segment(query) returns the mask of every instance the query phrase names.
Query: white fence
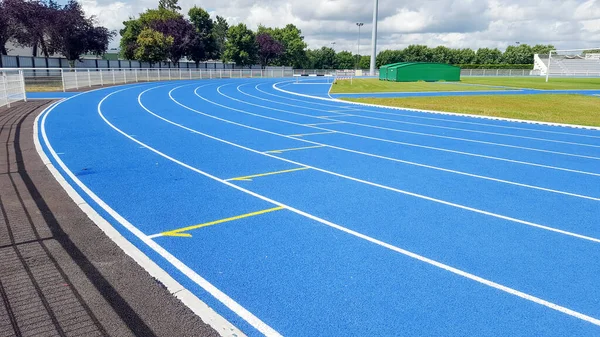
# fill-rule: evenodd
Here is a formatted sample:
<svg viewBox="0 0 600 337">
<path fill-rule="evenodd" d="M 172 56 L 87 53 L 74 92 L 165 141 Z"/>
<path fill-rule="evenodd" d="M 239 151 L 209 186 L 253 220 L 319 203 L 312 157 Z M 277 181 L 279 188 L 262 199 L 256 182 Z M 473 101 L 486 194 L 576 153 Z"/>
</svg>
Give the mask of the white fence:
<svg viewBox="0 0 600 337">
<path fill-rule="evenodd" d="M 0 71 L 0 107 L 6 106 L 10 107 L 11 103 L 14 102 L 23 100 L 26 101 L 24 81 L 23 72 L 19 70 Z"/>
<path fill-rule="evenodd" d="M 70 71 L 66 70 L 61 72 L 63 88 L 63 90 L 77 89 L 87 87 L 151 81 L 176 80 L 217 79 L 230 78 L 272 78 L 293 76 L 292 69 L 214 69 L 158 69 L 154 68 L 146 69 L 137 69 L 74 69 Z"/>
<path fill-rule="evenodd" d="M 152 81 L 202 79 L 235 78 L 268 78 L 291 77 L 294 71 L 290 68 L 276 67 L 262 69 L 189 69 L 167 68 L 148 68 L 144 69 L 132 68 L 110 69 L 98 69 L 94 68 L 82 69 L 38 68 L 0 68 L 0 71 L 15 72 L 21 71 L 23 75 L 26 89 L 30 91 L 62 91 L 99 86 Z"/>
<path fill-rule="evenodd" d="M 513 76 L 517 77 L 522 76 L 540 76 L 541 74 L 538 70 L 516 69 L 461 69 L 461 76 L 478 76 L 489 77 L 500 76 L 504 77 L 509 76 Z"/>
</svg>

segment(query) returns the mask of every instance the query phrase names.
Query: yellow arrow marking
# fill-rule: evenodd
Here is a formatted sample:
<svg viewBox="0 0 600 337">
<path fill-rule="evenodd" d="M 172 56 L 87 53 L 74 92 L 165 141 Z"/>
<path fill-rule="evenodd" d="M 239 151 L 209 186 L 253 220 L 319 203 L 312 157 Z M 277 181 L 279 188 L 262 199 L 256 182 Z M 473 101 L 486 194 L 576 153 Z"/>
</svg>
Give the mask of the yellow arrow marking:
<svg viewBox="0 0 600 337">
<path fill-rule="evenodd" d="M 253 178 L 266 176 L 285 173 L 297 171 L 304 170 L 308 169 L 308 167 L 299 167 L 301 168 L 297 168 L 285 170 L 270 172 L 265 173 L 246 176 L 238 177 L 234 178 L 226 179 L 226 181 L 251 181 L 252 179 Z"/>
<path fill-rule="evenodd" d="M 181 237 L 192 237 L 192 235 L 188 233 L 181 233 L 191 230 L 209 226 L 241 219 L 262 214 L 279 210 L 283 209 L 285 207 L 280 206 L 272 208 L 263 210 L 231 217 L 214 221 L 201 224 L 195 225 L 173 230 L 160 233 L 160 235 L 164 236 Z"/>
<path fill-rule="evenodd" d="M 263 153 L 280 153 L 288 151 L 292 151 L 308 149 L 324 147 L 324 145 L 318 145 L 317 146 L 313 146 L 294 148 L 284 149 L 276 150 L 266 151 Z"/>
</svg>

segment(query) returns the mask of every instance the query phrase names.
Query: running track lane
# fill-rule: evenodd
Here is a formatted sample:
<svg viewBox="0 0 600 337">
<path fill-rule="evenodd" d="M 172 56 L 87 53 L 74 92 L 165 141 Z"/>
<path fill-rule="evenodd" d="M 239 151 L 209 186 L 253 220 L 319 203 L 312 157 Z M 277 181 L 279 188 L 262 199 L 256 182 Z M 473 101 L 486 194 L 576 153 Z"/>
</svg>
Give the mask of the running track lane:
<svg viewBox="0 0 600 337">
<path fill-rule="evenodd" d="M 403 331 L 421 334 L 562 334 L 597 334 L 598 326 L 422 262 L 285 209 L 236 222 L 194 230 L 191 238 L 159 237 L 154 240 L 275 330 L 285 335 L 334 335 L 338 333 L 388 335 Z M 234 183 L 274 200 L 386 242 L 587 315 L 598 317 L 598 290 L 594 283 L 597 268 L 597 243 L 456 208 L 311 169 Z M 115 131 L 100 116 L 95 106 L 112 88 L 74 98 L 59 105 L 45 120 L 49 141 L 66 165 L 96 194 L 147 235 L 271 207 L 271 203 L 215 181 L 150 151 Z M 100 108 L 107 120 L 135 139 L 193 167 L 225 179 L 244 175 L 295 168 L 299 166 L 203 136 L 200 132 L 261 151 L 306 146 L 304 142 L 226 123 L 191 111 L 169 100 L 168 92 L 177 85 L 168 85 L 141 96 L 138 104 L 137 96 L 153 86 L 134 88 L 110 95 Z M 326 148 L 281 153 L 280 157 L 307 160 L 337 171 L 353 166 L 363 167 L 351 173 L 366 179 L 378 178 L 390 185 L 403 181 L 436 179 L 429 169 L 419 168 L 415 175 L 387 176 L 383 171 L 400 169 L 385 162 L 345 157 L 347 152 Z M 258 332 L 136 239 L 128 236 L 181 282 L 235 324 L 250 334 Z M 222 118 L 244 115 L 202 100 L 183 89 L 173 91 L 173 98 Z M 224 105 L 234 104 L 216 92 L 215 86 L 231 82 L 221 81 L 206 86 L 206 95 Z M 246 115 L 248 125 L 256 125 L 258 118 Z M 480 184 L 481 179 L 472 178 L 470 185 Z M 181 125 L 170 124 L 150 112 Z M 457 194 L 466 193 L 456 184 Z M 506 183 L 495 189 L 501 194 Z M 574 197 L 558 196 L 567 201 Z M 198 82 L 192 89 L 208 82 Z"/>
</svg>

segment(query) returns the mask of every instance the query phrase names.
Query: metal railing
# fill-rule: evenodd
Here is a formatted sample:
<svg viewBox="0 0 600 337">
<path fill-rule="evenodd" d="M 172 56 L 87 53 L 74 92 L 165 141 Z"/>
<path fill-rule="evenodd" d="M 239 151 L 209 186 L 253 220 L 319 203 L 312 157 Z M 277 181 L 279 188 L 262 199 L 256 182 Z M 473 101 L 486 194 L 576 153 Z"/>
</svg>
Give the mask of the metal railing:
<svg viewBox="0 0 600 337">
<path fill-rule="evenodd" d="M 293 70 L 289 68 L 243 69 L 189 69 L 167 68 L 148 68 L 144 69 L 134 68 L 109 69 L 83 68 L 68 69 L 52 68 L 5 68 L 0 71 L 22 71 L 26 91 L 63 91 L 109 85 L 154 81 L 177 80 L 215 79 L 228 78 L 268 78 L 289 77 L 293 76 Z"/>
<path fill-rule="evenodd" d="M 26 101 L 25 89 L 23 73 L 21 70 L 4 70 L 0 72 L 0 107 L 6 106 L 10 107 L 12 102 L 15 102 L 23 100 Z"/>
</svg>

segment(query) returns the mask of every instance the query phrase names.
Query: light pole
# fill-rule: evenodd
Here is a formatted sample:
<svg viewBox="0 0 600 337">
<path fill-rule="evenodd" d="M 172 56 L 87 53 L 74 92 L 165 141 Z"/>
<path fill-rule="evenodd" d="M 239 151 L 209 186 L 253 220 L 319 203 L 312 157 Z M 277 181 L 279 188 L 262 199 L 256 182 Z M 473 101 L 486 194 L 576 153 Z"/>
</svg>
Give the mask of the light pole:
<svg viewBox="0 0 600 337">
<path fill-rule="evenodd" d="M 372 38 L 370 66 L 370 76 L 374 76 L 375 74 L 376 57 L 377 39 L 377 32 L 378 10 L 378 0 L 374 0 L 373 21 L 372 26 L 373 24 L 372 31 Z"/>
<path fill-rule="evenodd" d="M 357 22 L 356 24 L 358 27 L 358 35 L 357 52 L 357 56 L 356 69 L 358 69 L 360 60 L 360 28 L 365 24 L 361 22 Z"/>
</svg>

